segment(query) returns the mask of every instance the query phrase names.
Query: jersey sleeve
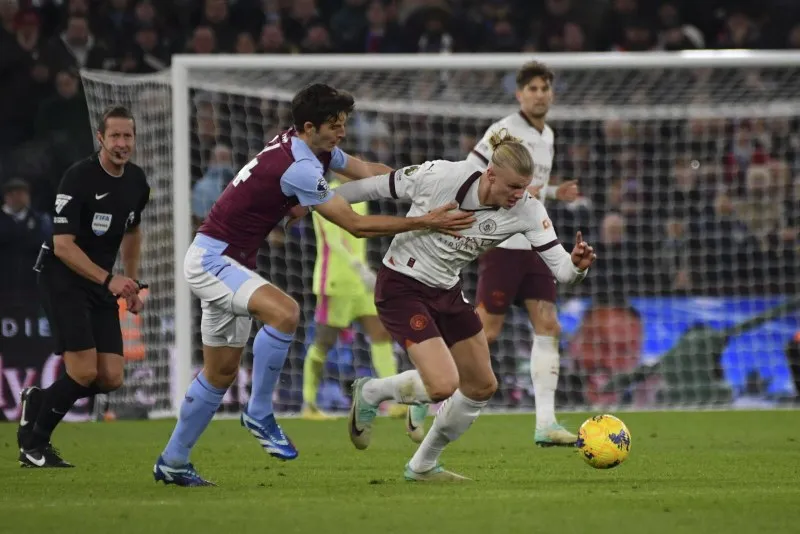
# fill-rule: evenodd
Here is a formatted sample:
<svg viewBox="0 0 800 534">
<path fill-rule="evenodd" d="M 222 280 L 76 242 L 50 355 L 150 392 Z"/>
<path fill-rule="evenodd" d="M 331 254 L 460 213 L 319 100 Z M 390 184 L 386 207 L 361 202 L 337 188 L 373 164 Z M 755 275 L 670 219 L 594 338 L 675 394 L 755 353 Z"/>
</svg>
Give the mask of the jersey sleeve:
<svg viewBox="0 0 800 534">
<path fill-rule="evenodd" d="M 294 162 L 285 172 L 281 179 L 281 191 L 288 196 L 296 196 L 302 206 L 313 206 L 325 203 L 334 195 L 322 173 L 322 169 L 306 159 Z"/>
<path fill-rule="evenodd" d="M 572 262 L 570 254 L 566 251 L 558 239 L 555 231 L 545 208 L 538 200 L 531 198 L 527 203 L 526 217 L 530 220 L 530 228 L 525 232 L 525 236 L 559 282 L 565 284 L 576 284 L 585 278 L 587 271 L 579 270 Z"/>
<path fill-rule="evenodd" d="M 79 168 L 71 168 L 65 174 L 60 182 L 55 201 L 55 214 L 53 220 L 53 234 L 58 235 L 65 234 L 78 235 L 80 230 L 80 221 L 81 213 L 84 201 L 84 190 Z"/>
<path fill-rule="evenodd" d="M 333 151 L 331 153 L 331 158 L 329 167 L 333 170 L 339 170 L 344 168 L 347 164 L 349 157 L 349 155 L 338 147 L 334 147 Z"/>
<path fill-rule="evenodd" d="M 531 197 L 527 201 L 525 205 L 526 210 L 523 212 L 529 225 L 529 229 L 525 232 L 525 236 L 536 250 L 549 248 L 558 242 L 558 238 L 548 214 L 543 204 L 537 200 Z"/>
<path fill-rule="evenodd" d="M 415 198 L 418 182 L 424 172 L 418 164 L 398 169 L 390 173 L 348 182 L 336 188 L 336 192 L 351 204 L 384 198 L 401 199 L 411 200 Z"/>
<path fill-rule="evenodd" d="M 398 199 L 414 200 L 418 193 L 419 189 L 419 185 L 425 174 L 425 165 L 412 165 L 406 167 L 400 168 L 389 174 L 389 191 L 391 198 Z"/>
<path fill-rule="evenodd" d="M 142 213 L 149 201 L 151 192 L 151 188 L 146 183 L 141 199 L 133 213 L 133 218 L 126 228 L 126 232 L 132 231 L 136 228 L 141 224 Z"/>
</svg>

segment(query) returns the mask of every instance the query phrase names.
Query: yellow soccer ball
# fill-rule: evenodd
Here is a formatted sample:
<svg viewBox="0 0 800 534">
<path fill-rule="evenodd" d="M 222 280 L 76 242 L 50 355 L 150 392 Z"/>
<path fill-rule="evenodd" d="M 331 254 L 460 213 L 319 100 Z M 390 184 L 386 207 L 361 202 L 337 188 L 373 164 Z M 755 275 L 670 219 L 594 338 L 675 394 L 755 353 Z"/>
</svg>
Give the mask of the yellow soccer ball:
<svg viewBox="0 0 800 534">
<path fill-rule="evenodd" d="M 624 422 L 612 415 L 605 414 L 594 416 L 583 423 L 579 430 L 576 446 L 582 458 L 591 466 L 598 469 L 607 469 L 615 467 L 624 462 L 629 455 L 631 446 L 631 435 Z"/>
</svg>

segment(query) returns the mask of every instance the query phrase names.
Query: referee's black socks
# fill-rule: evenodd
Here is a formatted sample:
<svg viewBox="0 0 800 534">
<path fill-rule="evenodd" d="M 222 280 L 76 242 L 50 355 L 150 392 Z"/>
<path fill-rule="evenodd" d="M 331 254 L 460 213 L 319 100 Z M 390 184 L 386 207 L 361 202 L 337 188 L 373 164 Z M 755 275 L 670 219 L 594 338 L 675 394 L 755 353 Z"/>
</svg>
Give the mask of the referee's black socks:
<svg viewBox="0 0 800 534">
<path fill-rule="evenodd" d="M 41 408 L 34 425 L 30 440 L 26 447 L 30 449 L 39 447 L 49 443 L 53 431 L 77 400 L 90 396 L 94 394 L 92 388 L 81 385 L 71 378 L 68 374 L 64 373 L 62 377 L 45 389 Z"/>
</svg>

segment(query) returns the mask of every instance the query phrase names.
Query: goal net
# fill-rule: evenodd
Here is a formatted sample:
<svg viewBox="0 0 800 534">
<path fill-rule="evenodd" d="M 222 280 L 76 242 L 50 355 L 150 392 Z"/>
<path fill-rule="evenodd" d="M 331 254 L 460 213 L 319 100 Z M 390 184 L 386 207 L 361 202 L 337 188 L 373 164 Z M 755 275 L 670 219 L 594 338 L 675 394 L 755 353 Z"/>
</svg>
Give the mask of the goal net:
<svg viewBox="0 0 800 534">
<path fill-rule="evenodd" d="M 582 286 L 559 288 L 561 372 L 557 394 L 558 409 L 782 405 L 796 397 L 798 380 L 800 229 L 800 136 L 800 54 L 722 52 L 701 54 L 598 54 L 539 57 L 555 69 L 555 103 L 547 120 L 557 135 L 553 180 L 578 180 L 582 197 L 573 203 L 546 202 L 556 230 L 568 249 L 577 229 L 597 248 L 598 262 Z M 142 77 L 83 72 L 85 91 L 93 117 L 107 104 L 121 102 L 135 111 L 138 128 L 136 161 L 146 169 L 154 193 L 145 215 L 142 278 L 152 285 L 141 327 L 146 356 L 130 365 L 139 380 L 112 398 L 120 406 L 147 401 L 151 410 L 174 411 L 200 361 L 199 308 L 175 268 L 219 183 L 227 182 L 276 132 L 290 125 L 290 100 L 306 83 L 323 82 L 354 93 L 357 103 L 343 148 L 351 154 L 397 167 L 433 159 L 463 159 L 491 122 L 516 111 L 514 74 L 528 56 L 501 56 L 293 57 L 176 57 L 172 72 Z M 257 264 L 262 275 L 298 300 L 304 313 L 275 397 L 277 410 L 294 413 L 301 408 L 302 368 L 307 346 L 313 337 L 315 298 L 310 289 L 316 251 L 311 219 L 289 230 L 277 229 L 265 242 Z M 509 310 L 501 337 L 492 347 L 492 363 L 501 385 L 491 404 L 493 408 L 528 410 L 534 405 L 529 363 L 533 330 L 525 307 L 519 303 Z M 343 332 L 327 360 L 318 404 L 331 412 L 348 408 L 347 387 L 354 377 L 372 374 L 368 341 L 356 324 Z M 247 349 L 239 379 L 226 398 L 224 409 L 234 412 L 248 398 L 251 357 Z M 389 239 L 371 239 L 367 245 L 371 265 L 377 270 Z M 371 202 L 372 213 L 403 214 L 408 206 L 392 201 Z M 467 296 L 474 297 L 478 272 L 474 264 L 463 272 Z M 396 353 L 401 369 L 410 365 L 399 345 Z"/>
</svg>

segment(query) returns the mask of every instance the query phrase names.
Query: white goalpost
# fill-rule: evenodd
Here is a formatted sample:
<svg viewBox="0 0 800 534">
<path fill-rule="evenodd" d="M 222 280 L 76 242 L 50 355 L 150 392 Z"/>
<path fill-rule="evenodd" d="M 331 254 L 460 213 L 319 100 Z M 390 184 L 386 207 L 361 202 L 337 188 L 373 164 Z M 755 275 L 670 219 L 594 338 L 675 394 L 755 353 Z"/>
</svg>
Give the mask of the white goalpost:
<svg viewBox="0 0 800 534">
<path fill-rule="evenodd" d="M 145 215 L 142 278 L 152 286 L 141 328 L 148 357 L 131 365 L 142 379 L 115 396 L 118 404 L 144 403 L 151 415 L 174 415 L 200 361 L 198 307 L 182 277 L 183 258 L 202 213 L 202 193 L 248 161 L 275 132 L 290 125 L 289 104 L 294 93 L 308 83 L 323 82 L 354 93 L 357 108 L 349 124 L 344 150 L 395 167 L 437 158 L 462 159 L 490 123 L 515 111 L 514 74 L 525 61 L 541 60 L 555 70 L 555 103 L 547 119 L 556 133 L 555 179 L 578 179 L 583 198 L 571 204 L 546 203 L 560 237 L 566 244 L 578 228 L 599 251 L 598 265 L 582 288 L 559 288 L 562 366 L 557 402 L 560 410 L 591 407 L 694 408 L 785 404 L 798 393 L 786 349 L 800 323 L 793 305 L 719 342 L 692 338 L 693 332 L 718 332 L 778 307 L 800 291 L 800 240 L 791 234 L 800 227 L 800 137 L 800 52 L 732 50 L 645 53 L 414 55 L 176 55 L 169 71 L 143 77 L 84 70 L 83 83 L 92 118 L 112 102 L 129 106 L 137 117 L 137 163 L 144 167 L 154 193 Z M 272 233 L 259 255 L 259 272 L 300 301 L 304 314 L 275 399 L 282 412 L 301 408 L 302 361 L 314 327 L 314 299 L 310 287 L 316 248 L 310 221 L 297 229 Z M 527 367 L 532 330 L 523 306 L 510 309 L 502 336 L 491 351 L 501 387 L 493 403 L 496 408 L 527 410 L 533 401 Z M 332 411 L 346 407 L 345 386 L 355 376 L 370 373 L 367 341 L 357 330 L 340 340 L 327 365 L 322 404 Z M 224 406 L 232 412 L 247 399 L 249 375 L 246 363 Z M 377 269 L 389 240 L 369 241 L 370 264 Z M 389 201 L 372 203 L 371 212 L 403 213 L 404 206 Z M 466 290 L 474 291 L 478 271 L 473 266 L 464 273 Z"/>
</svg>

